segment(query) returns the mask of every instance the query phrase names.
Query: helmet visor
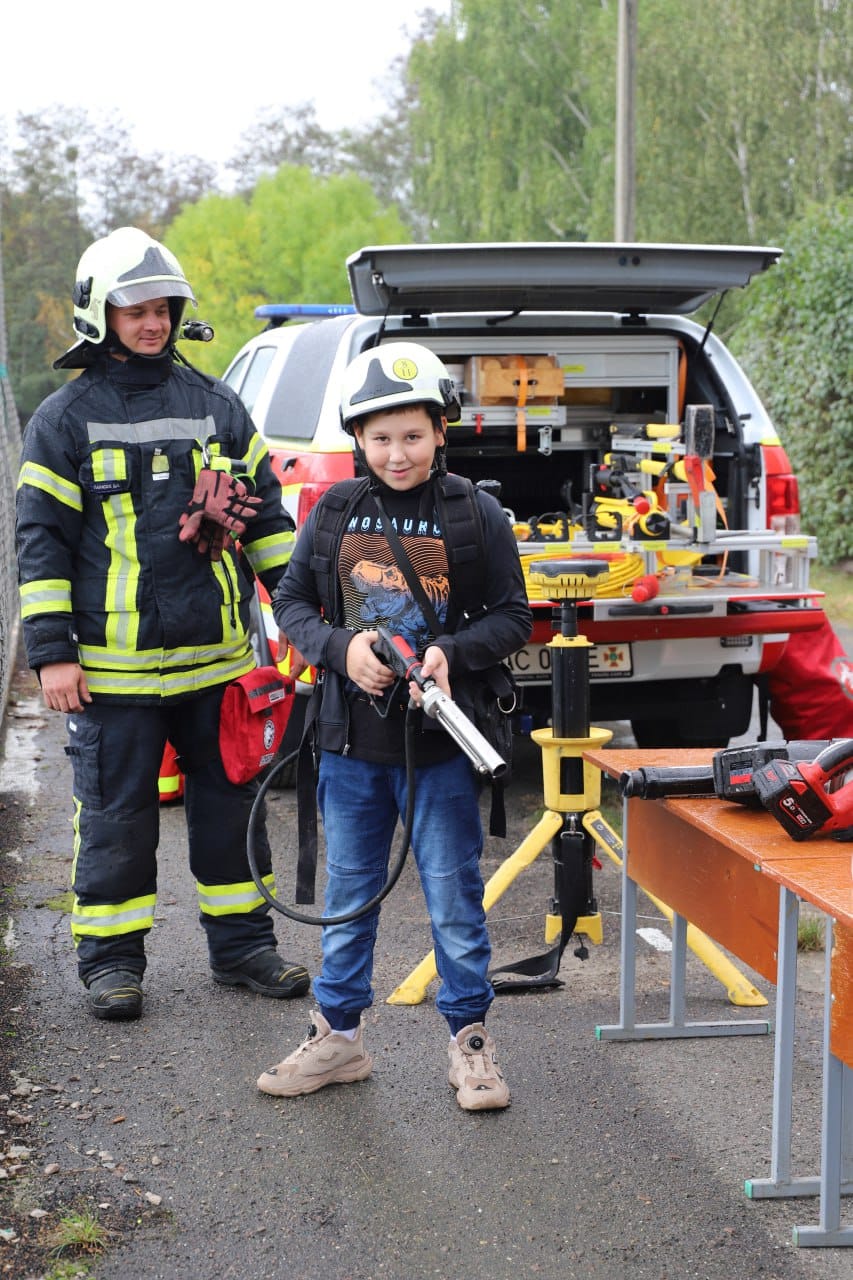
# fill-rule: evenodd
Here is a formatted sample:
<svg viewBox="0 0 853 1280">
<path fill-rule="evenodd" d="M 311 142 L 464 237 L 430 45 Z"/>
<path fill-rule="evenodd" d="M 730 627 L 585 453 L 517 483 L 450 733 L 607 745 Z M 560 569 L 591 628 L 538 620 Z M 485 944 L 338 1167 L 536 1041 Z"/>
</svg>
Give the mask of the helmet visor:
<svg viewBox="0 0 853 1280">
<path fill-rule="evenodd" d="M 107 301 L 116 307 L 125 307 L 158 298 L 180 297 L 190 300 L 195 307 L 196 301 L 188 282 L 169 277 L 122 283 L 113 287 L 107 294 Z"/>
</svg>

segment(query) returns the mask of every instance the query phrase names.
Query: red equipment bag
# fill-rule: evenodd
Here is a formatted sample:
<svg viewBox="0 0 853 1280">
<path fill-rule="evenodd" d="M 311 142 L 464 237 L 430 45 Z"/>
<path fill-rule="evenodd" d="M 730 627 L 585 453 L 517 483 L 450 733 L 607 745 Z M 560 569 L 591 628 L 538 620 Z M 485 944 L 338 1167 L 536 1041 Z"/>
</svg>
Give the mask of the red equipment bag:
<svg viewBox="0 0 853 1280">
<path fill-rule="evenodd" d="M 770 713 L 787 739 L 853 738 L 853 660 L 846 655 L 841 642 L 827 619 L 818 629 L 791 634 L 779 663 L 769 674 Z"/>
<path fill-rule="evenodd" d="M 294 681 L 282 675 L 275 666 L 257 668 L 229 684 L 225 689 L 220 714 L 219 747 L 226 775 L 233 784 L 240 785 L 250 781 L 274 760 L 283 739 L 294 701 Z"/>
</svg>

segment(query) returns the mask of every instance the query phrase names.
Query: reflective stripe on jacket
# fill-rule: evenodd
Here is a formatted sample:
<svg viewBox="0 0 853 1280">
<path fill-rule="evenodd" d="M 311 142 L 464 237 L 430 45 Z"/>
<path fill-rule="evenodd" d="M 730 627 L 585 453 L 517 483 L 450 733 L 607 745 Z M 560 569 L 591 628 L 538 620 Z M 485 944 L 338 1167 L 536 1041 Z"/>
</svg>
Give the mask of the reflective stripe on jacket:
<svg viewBox="0 0 853 1280">
<path fill-rule="evenodd" d="M 252 576 L 230 539 L 219 562 L 200 554 L 194 544 L 178 542 L 179 518 L 187 506 L 206 452 L 247 480 L 263 503 L 242 540 L 245 557 L 268 591 L 273 591 L 290 557 L 294 537 L 266 447 L 238 398 L 225 384 L 173 363 L 157 374 L 107 358 L 49 397 L 32 417 L 25 434 L 18 491 L 16 530 L 24 637 L 30 665 L 35 669 L 52 662 L 81 662 L 92 694 L 147 702 L 186 696 L 242 675 L 255 665 L 248 637 L 249 603 L 254 590 Z"/>
</svg>

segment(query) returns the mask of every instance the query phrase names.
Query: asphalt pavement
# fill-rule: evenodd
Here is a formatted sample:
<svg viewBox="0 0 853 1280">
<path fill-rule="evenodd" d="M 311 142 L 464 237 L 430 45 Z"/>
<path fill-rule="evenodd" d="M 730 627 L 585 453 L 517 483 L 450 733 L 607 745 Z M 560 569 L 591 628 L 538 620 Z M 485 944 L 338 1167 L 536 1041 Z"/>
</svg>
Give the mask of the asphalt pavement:
<svg viewBox="0 0 853 1280">
<path fill-rule="evenodd" d="M 507 1112 L 462 1113 L 447 1082 L 446 1030 L 429 993 L 418 1006 L 389 1005 L 385 999 L 429 949 L 431 941 L 412 860 L 383 909 L 376 956 L 376 1003 L 367 1015 L 366 1038 L 376 1066 L 368 1081 L 282 1101 L 257 1093 L 255 1077 L 304 1038 L 311 1000 L 273 1001 L 211 982 L 186 850 L 182 808 L 163 808 L 158 905 L 148 949 L 144 1017 L 137 1023 L 103 1023 L 89 1017 L 77 978 L 68 922 L 72 826 L 62 718 L 43 713 L 33 679 L 21 671 L 9 710 L 0 785 L 3 883 L 16 878 L 14 914 L 5 930 L 0 978 L 16 1000 L 6 1012 L 7 1087 L 0 1112 L 0 1167 L 12 1172 L 0 1201 L 0 1276 L 37 1276 L 2 1230 L 5 1210 L 45 1235 L 69 1209 L 94 1214 L 111 1233 L 106 1252 L 85 1262 L 97 1280 L 278 1280 L 455 1280 L 460 1276 L 557 1280 L 733 1280 L 850 1280 L 852 1258 L 844 1249 L 802 1250 L 792 1244 L 792 1227 L 816 1220 L 816 1201 L 749 1201 L 743 1180 L 768 1174 L 774 1038 L 763 1036 L 629 1043 L 596 1040 L 595 1027 L 615 1021 L 618 1014 L 619 874 L 609 860 L 595 875 L 605 939 L 583 963 L 567 950 L 560 989 L 498 998 L 488 1019 L 513 1095 Z M 816 1171 L 819 1154 L 821 1009 L 819 961 L 803 963 L 798 1004 L 794 1136 L 796 1172 Z M 547 850 L 513 885 L 490 914 L 495 963 L 541 951 L 553 872 Z M 543 808 L 538 752 L 523 743 L 508 796 L 510 838 L 488 841 L 483 866 L 487 878 L 535 823 Z M 646 901 L 648 937 L 638 962 L 639 1016 L 668 1017 L 668 958 L 656 931 L 667 927 Z M 756 1010 L 734 1010 L 719 982 L 692 957 L 687 967 L 690 1018 L 755 1017 Z M 271 793 L 270 823 L 280 879 L 292 874 L 293 792 Z M 281 920 L 277 927 L 282 952 L 317 969 L 320 931 Z M 766 996 L 772 1020 L 774 988 L 738 965 Z"/>
</svg>

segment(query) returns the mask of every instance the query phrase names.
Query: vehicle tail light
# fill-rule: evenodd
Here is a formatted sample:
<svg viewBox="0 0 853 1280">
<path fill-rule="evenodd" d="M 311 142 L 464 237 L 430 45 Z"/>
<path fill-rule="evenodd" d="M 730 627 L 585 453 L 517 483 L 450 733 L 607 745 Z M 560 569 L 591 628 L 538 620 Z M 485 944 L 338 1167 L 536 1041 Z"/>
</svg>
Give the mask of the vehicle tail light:
<svg viewBox="0 0 853 1280">
<path fill-rule="evenodd" d="M 784 534 L 795 534 L 800 532 L 800 505 L 797 479 L 791 470 L 789 459 L 782 446 L 768 446 L 763 449 L 766 479 L 766 499 L 767 525 L 772 531 Z"/>
<path fill-rule="evenodd" d="M 326 482 L 307 482 L 302 485 L 299 494 L 297 509 L 297 529 L 301 529 L 310 511 L 322 495 L 330 486 L 332 481 Z"/>
</svg>

